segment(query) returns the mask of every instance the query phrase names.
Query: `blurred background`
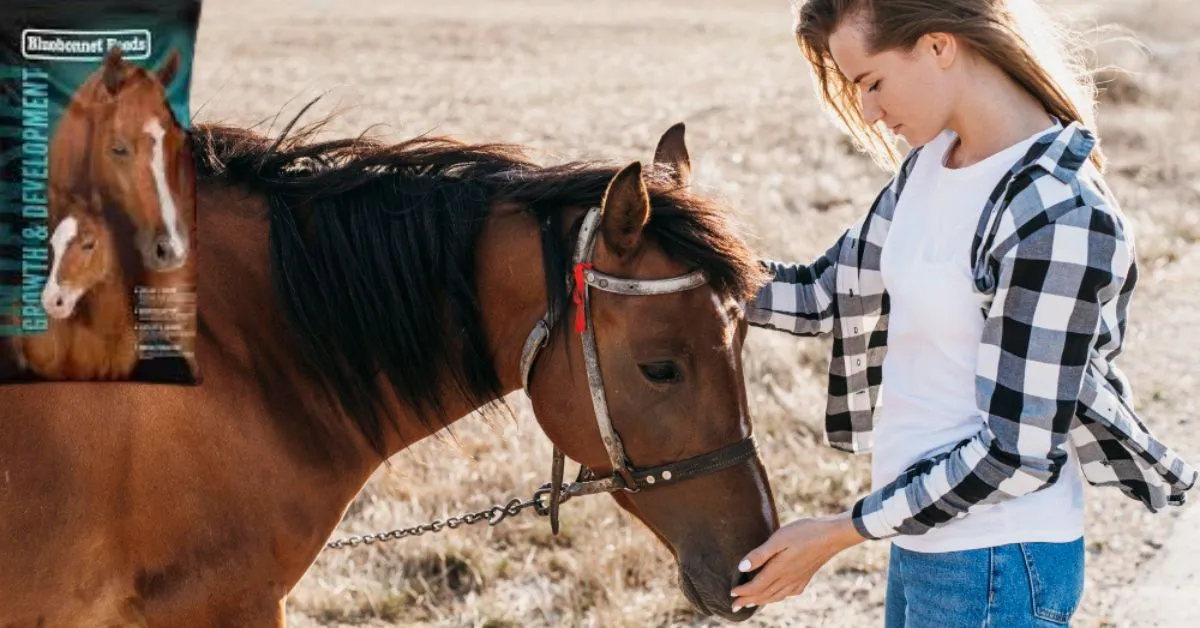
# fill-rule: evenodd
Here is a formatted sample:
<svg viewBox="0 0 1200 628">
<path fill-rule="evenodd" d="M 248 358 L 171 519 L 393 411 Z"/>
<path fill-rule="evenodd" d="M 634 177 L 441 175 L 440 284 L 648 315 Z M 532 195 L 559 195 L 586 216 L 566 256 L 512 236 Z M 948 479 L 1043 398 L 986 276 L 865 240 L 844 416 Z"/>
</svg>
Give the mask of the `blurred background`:
<svg viewBox="0 0 1200 628">
<path fill-rule="evenodd" d="M 686 122 L 696 187 L 737 211 L 746 236 L 764 257 L 806 262 L 824 251 L 866 208 L 890 176 L 857 151 L 822 115 L 794 38 L 789 0 L 442 0 L 205 0 L 196 54 L 191 106 L 197 123 L 226 122 L 276 132 L 311 98 L 324 95 L 307 120 L 336 112 L 328 133 L 400 139 L 431 132 L 464 140 L 522 143 L 544 164 L 583 158 L 621 162 L 650 159 L 658 136 L 676 121 Z M 1110 160 L 1108 181 L 1134 225 L 1143 278 L 1132 307 L 1127 353 L 1122 358 L 1148 425 L 1193 462 L 1200 460 L 1196 398 L 1200 337 L 1193 321 L 1200 308 L 1200 89 L 1200 6 L 1191 0 L 1057 0 L 1045 5 L 1086 37 L 1093 63 L 1100 71 L 1099 133 Z M 710 626 L 718 623 L 695 615 L 677 588 L 670 553 L 608 497 L 592 497 L 563 506 L 561 535 L 552 537 L 546 520 L 527 515 L 491 528 L 478 526 L 350 550 L 326 550 L 289 598 L 290 626 Z M 551 450 L 520 393 L 509 398 L 517 420 L 468 420 L 395 456 L 367 485 L 335 536 L 392 529 L 478 509 L 528 494 L 548 477 Z M 744 353 L 751 414 L 783 520 L 842 511 L 869 489 L 868 458 L 844 455 L 820 445 L 828 343 L 753 330 Z M 1195 571 L 1183 586 L 1160 574 L 1200 560 L 1200 547 L 1185 529 L 1200 529 L 1194 508 L 1156 515 L 1114 491 L 1088 489 L 1087 589 L 1074 626 L 1171 625 L 1169 587 L 1200 587 Z M 744 626 L 881 626 L 887 543 L 869 543 L 847 552 L 823 568 L 803 595 L 764 609 Z M 1135 581 L 1139 570 L 1160 575 Z"/>
</svg>

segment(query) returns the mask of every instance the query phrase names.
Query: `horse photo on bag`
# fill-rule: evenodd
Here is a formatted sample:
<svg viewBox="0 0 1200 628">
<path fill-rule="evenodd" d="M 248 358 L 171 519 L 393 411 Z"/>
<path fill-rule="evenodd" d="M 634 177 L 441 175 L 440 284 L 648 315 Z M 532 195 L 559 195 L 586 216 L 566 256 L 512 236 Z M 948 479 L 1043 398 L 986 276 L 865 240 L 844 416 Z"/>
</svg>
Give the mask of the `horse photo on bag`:
<svg viewBox="0 0 1200 628">
<path fill-rule="evenodd" d="M 152 5 L 128 1 L 100 3 L 81 13 L 48 2 L 21 2 L 12 9 L 13 24 L 6 26 L 0 62 L 0 125 L 9 128 L 0 150 L 6 157 L 1 182 L 5 204 L 0 212 L 0 383 L 53 380 L 120 380 L 191 384 L 200 382 L 195 354 L 196 298 L 195 170 L 189 125 L 188 95 L 197 3 L 183 2 Z"/>
</svg>

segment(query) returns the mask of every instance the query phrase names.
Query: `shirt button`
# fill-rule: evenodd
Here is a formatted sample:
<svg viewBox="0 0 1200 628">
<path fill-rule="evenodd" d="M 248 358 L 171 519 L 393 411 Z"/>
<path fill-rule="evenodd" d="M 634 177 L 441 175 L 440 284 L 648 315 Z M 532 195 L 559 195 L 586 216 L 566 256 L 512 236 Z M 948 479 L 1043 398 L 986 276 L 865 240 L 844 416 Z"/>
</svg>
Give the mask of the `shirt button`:
<svg viewBox="0 0 1200 628">
<path fill-rule="evenodd" d="M 861 358 L 856 360 L 856 364 L 857 366 L 861 366 L 862 362 Z"/>
<path fill-rule="evenodd" d="M 853 333 L 858 333 L 858 327 L 854 327 L 853 329 Z"/>
</svg>

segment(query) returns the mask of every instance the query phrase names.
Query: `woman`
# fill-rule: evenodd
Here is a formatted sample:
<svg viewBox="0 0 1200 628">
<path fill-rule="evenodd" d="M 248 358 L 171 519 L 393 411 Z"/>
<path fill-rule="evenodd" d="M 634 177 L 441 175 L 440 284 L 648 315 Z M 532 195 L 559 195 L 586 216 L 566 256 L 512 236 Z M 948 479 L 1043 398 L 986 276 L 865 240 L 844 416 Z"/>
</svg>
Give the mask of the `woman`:
<svg viewBox="0 0 1200 628">
<path fill-rule="evenodd" d="M 1011 0 L 809 0 L 800 7 L 796 33 L 826 106 L 847 132 L 880 162 L 896 165 L 895 136 L 902 136 L 912 148 L 866 215 L 818 260 L 806 266 L 768 262 L 775 278 L 746 309 L 751 323 L 800 335 L 834 335 L 825 433 L 832 447 L 857 453 L 873 449 L 872 491 L 839 516 L 793 521 L 746 557 L 740 569 L 759 572 L 732 592 L 735 608 L 763 605 L 801 592 L 815 571 L 835 554 L 866 539 L 891 539 L 886 626 L 1065 626 L 1082 595 L 1084 563 L 1082 481 L 1118 487 L 1153 510 L 1181 503 L 1197 472 L 1151 436 L 1131 409 L 1129 384 L 1112 361 L 1120 351 L 1137 270 L 1130 227 L 1102 180 L 1103 157 L 1092 125 L 1094 98 L 1091 84 L 1071 66 L 1034 4 Z"/>
</svg>

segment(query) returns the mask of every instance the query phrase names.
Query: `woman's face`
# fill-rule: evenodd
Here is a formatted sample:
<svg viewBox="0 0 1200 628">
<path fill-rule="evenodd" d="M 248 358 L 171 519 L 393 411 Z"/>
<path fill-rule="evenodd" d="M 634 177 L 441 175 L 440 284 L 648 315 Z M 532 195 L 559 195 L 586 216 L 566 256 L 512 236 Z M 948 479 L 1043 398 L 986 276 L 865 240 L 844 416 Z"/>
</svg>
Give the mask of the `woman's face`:
<svg viewBox="0 0 1200 628">
<path fill-rule="evenodd" d="M 858 88 L 863 117 L 870 124 L 882 123 L 892 133 L 902 136 L 910 146 L 919 147 L 932 140 L 949 125 L 950 117 L 956 103 L 956 86 L 953 75 L 948 71 L 957 52 L 957 43 L 951 36 L 938 33 L 922 36 L 911 51 L 889 50 L 874 54 L 868 54 L 866 29 L 862 19 L 846 19 L 830 37 L 830 51 L 840 71 Z"/>
</svg>

